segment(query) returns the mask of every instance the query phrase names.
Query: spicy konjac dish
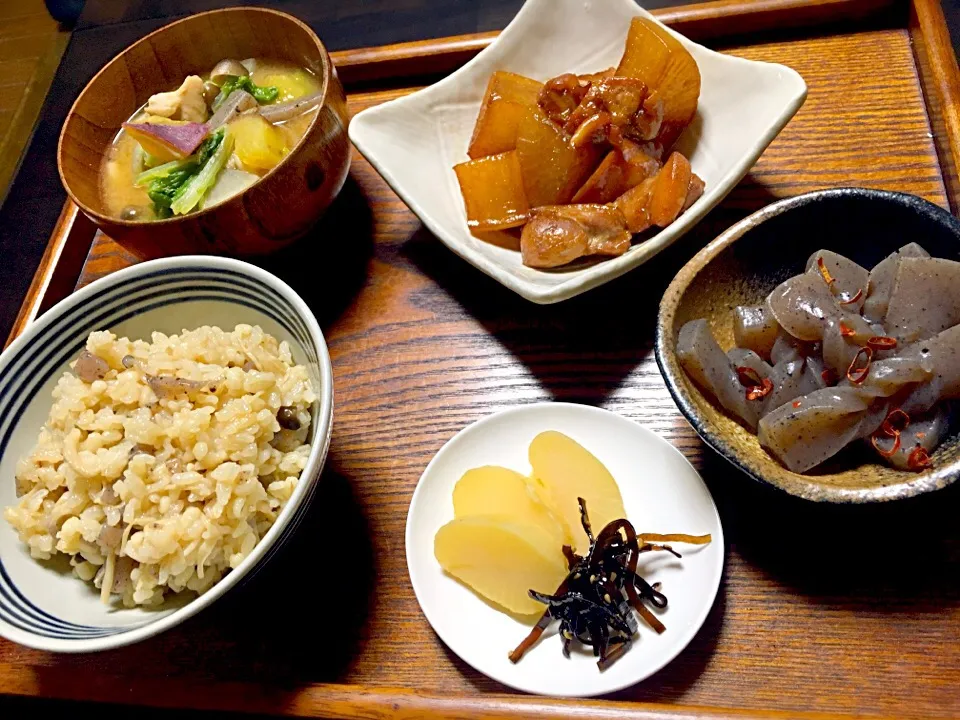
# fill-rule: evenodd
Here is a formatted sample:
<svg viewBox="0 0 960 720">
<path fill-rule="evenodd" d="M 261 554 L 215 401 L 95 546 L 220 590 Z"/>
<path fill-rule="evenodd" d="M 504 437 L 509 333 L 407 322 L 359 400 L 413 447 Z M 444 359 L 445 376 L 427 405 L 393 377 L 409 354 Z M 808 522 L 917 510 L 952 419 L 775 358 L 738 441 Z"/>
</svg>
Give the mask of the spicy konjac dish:
<svg viewBox="0 0 960 720">
<path fill-rule="evenodd" d="M 858 440 L 895 468 L 917 471 L 931 467 L 931 454 L 949 431 L 950 401 L 960 398 L 960 262 L 931 257 L 920 245 L 910 242 L 869 270 L 830 250 L 819 250 L 811 256 L 804 271 L 777 286 L 762 305 L 734 308 L 734 348 L 724 353 L 704 319 L 691 320 L 680 329 L 676 355 L 689 377 L 758 435 L 759 443 L 793 472 L 807 472 Z"/>
<path fill-rule="evenodd" d="M 124 125 L 104 159 L 100 177 L 101 198 L 108 213 L 122 220 L 147 221 L 182 215 L 209 207 L 242 192 L 281 162 L 308 129 L 324 96 L 322 81 L 305 68 L 264 58 L 221 60 L 206 76 L 189 75 L 176 90 L 154 94 Z"/>
<path fill-rule="evenodd" d="M 618 256 L 630 249 L 632 236 L 654 227 L 667 227 L 703 193 L 704 184 L 681 153 L 670 149 L 696 114 L 701 80 L 697 63 L 679 41 L 650 19 L 634 18 L 619 66 L 589 75 L 564 74 L 544 82 L 500 70 L 491 76 L 468 150 L 471 160 L 455 166 L 471 230 L 478 233 L 522 227 L 520 246 L 524 265 L 539 268 L 561 267 L 583 256 Z"/>
</svg>

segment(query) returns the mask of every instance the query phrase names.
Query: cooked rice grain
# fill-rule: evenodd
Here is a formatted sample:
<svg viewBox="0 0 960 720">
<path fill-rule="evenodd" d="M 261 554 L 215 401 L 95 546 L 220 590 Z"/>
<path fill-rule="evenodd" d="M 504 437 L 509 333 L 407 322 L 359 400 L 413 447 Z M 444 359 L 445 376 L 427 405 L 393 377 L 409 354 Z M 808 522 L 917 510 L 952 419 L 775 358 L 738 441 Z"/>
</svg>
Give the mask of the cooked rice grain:
<svg viewBox="0 0 960 720">
<path fill-rule="evenodd" d="M 151 342 L 118 338 L 108 332 L 94 332 L 88 338 L 85 350 L 110 365 L 105 377 L 87 383 L 73 372 L 64 373 L 53 392 L 53 404 L 34 451 L 16 465 L 19 504 L 5 508 L 4 515 L 36 559 L 48 559 L 57 553 L 69 554 L 76 576 L 99 587 L 104 600 L 118 594 L 125 606 L 158 605 L 167 591 L 203 593 L 246 558 L 274 522 L 294 490 L 311 450 L 307 440 L 315 395 L 305 367 L 294 364 L 288 347 L 255 326 L 239 325 L 231 332 L 207 326 L 169 336 L 154 332 Z M 281 407 L 290 408 L 301 424 L 298 430 L 281 429 L 276 416 Z"/>
</svg>

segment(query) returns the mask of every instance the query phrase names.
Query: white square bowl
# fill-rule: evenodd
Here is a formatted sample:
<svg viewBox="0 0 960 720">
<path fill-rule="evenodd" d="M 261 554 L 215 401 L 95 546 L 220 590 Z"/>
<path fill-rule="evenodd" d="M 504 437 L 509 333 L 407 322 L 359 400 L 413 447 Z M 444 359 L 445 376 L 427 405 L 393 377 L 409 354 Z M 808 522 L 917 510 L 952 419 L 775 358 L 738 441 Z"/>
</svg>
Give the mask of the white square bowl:
<svg viewBox="0 0 960 720">
<path fill-rule="evenodd" d="M 468 232 L 465 209 L 453 166 L 468 159 L 466 152 L 489 76 L 496 70 L 511 71 L 543 81 L 566 72 L 587 73 L 618 65 L 632 17 L 652 17 L 632 0 L 528 0 L 515 18 L 491 45 L 458 71 L 424 90 L 363 111 L 350 121 L 349 138 L 418 217 L 444 244 L 471 264 L 527 299 L 540 304 L 560 302 L 616 278 L 662 251 L 720 202 L 741 179 L 804 102 L 807 86 L 797 72 L 782 65 L 751 61 L 714 52 L 673 33 L 697 60 L 702 80 L 697 116 L 677 143 L 707 186 L 702 197 L 670 226 L 616 258 L 546 272 L 524 266 L 518 251 L 488 243 Z"/>
</svg>

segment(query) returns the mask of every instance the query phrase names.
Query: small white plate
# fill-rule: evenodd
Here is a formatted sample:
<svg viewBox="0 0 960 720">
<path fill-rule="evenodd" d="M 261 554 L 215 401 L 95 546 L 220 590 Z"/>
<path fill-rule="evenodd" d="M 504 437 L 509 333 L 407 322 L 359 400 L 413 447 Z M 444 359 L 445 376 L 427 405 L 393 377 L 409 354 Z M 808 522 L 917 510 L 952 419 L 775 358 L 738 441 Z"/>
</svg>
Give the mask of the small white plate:
<svg viewBox="0 0 960 720">
<path fill-rule="evenodd" d="M 411 502 L 406 525 L 406 553 L 411 582 L 423 612 L 440 638 L 468 664 L 501 683 L 522 691 L 557 696 L 592 696 L 613 692 L 646 679 L 673 659 L 691 640 L 704 621 L 715 599 L 723 569 L 724 543 L 719 516 L 711 496 L 699 475 L 678 450 L 654 433 L 612 412 L 588 406 L 563 403 L 538 403 L 498 412 L 465 428 L 445 444 L 423 472 Z M 661 582 L 670 604 L 659 615 L 668 629 L 660 636 L 642 623 L 632 649 L 602 674 L 592 653 L 572 651 L 569 660 L 563 656 L 555 622 L 516 666 L 507 657 L 531 628 L 499 611 L 443 571 L 434 557 L 434 536 L 441 526 L 453 519 L 452 490 L 464 472 L 481 465 L 502 465 L 527 475 L 530 471 L 527 452 L 531 439 L 546 429 L 565 433 L 588 449 L 609 469 L 619 485 L 629 520 L 642 532 L 712 534 L 712 542 L 705 546 L 676 546 L 684 557 L 679 561 L 664 553 L 652 553 L 641 559 L 640 572 L 650 582 Z"/>
<path fill-rule="evenodd" d="M 477 239 L 468 231 L 464 206 L 453 166 L 468 159 L 466 151 L 490 74 L 503 69 L 543 81 L 563 73 L 589 73 L 618 65 L 633 16 L 652 17 L 632 0 L 527 0 L 516 17 L 489 47 L 456 72 L 424 90 L 362 111 L 349 124 L 349 137 L 404 202 L 445 245 L 486 274 L 535 303 L 552 303 L 568 299 L 617 277 L 649 260 L 681 236 L 731 191 L 803 103 L 808 89 L 800 75 L 788 67 L 720 54 L 673 33 L 696 59 L 702 78 L 698 114 L 677 143 L 706 185 L 705 194 L 673 224 L 617 258 L 548 271 L 523 266 L 519 251 Z"/>
</svg>

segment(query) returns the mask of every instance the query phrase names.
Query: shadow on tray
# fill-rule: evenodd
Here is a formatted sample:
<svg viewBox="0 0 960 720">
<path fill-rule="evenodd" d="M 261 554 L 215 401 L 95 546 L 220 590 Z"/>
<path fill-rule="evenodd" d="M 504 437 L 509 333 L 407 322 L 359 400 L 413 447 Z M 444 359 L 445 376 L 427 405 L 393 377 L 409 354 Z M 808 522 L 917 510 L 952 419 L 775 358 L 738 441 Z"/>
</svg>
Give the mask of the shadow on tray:
<svg viewBox="0 0 960 720">
<path fill-rule="evenodd" d="M 960 512 L 960 485 L 955 484 L 937 492 L 893 502 L 858 505 L 815 503 L 801 500 L 755 482 L 708 449 L 703 458 L 701 473 L 718 504 L 729 545 L 747 562 L 793 593 L 805 595 L 810 601 L 833 607 L 869 608 L 870 612 L 935 611 L 960 605 L 960 533 L 955 519 Z"/>
<path fill-rule="evenodd" d="M 569 300 L 553 305 L 536 305 L 497 283 L 452 253 L 427 228 L 421 228 L 400 248 L 400 255 L 436 282 L 410 301 L 426 309 L 448 315 L 461 314 L 473 318 L 527 367 L 555 400 L 600 405 L 623 384 L 636 367 L 652 355 L 653 337 L 659 302 L 669 282 L 689 258 L 724 229 L 773 198 L 765 188 L 747 182 L 738 200 L 713 211 L 693 230 L 655 258 L 614 281 Z"/>
<path fill-rule="evenodd" d="M 367 521 L 347 478 L 327 468 L 321 477 L 313 505 L 287 544 L 256 574 L 202 613 L 167 632 L 136 645 L 90 656 L 59 656 L 59 671 L 50 674 L 50 682 L 62 682 L 63 665 L 75 665 L 79 673 L 115 676 L 120 668 L 138 668 L 135 673 L 172 677 L 208 678 L 216 680 L 253 681 L 284 686 L 300 682 L 334 682 L 343 676 L 363 645 L 377 569 Z M 42 685 L 46 676 L 38 671 L 37 679 Z M 47 695 L 60 695 L 53 687 Z"/>
<path fill-rule="evenodd" d="M 349 175 L 344 186 L 337 198 L 314 228 L 290 247 L 264 258 L 255 260 L 256 264 L 273 273 L 288 283 L 304 300 L 316 316 L 321 328 L 325 330 L 344 312 L 366 281 L 368 263 L 373 254 L 373 221 L 369 204 L 353 177 Z"/>
</svg>

